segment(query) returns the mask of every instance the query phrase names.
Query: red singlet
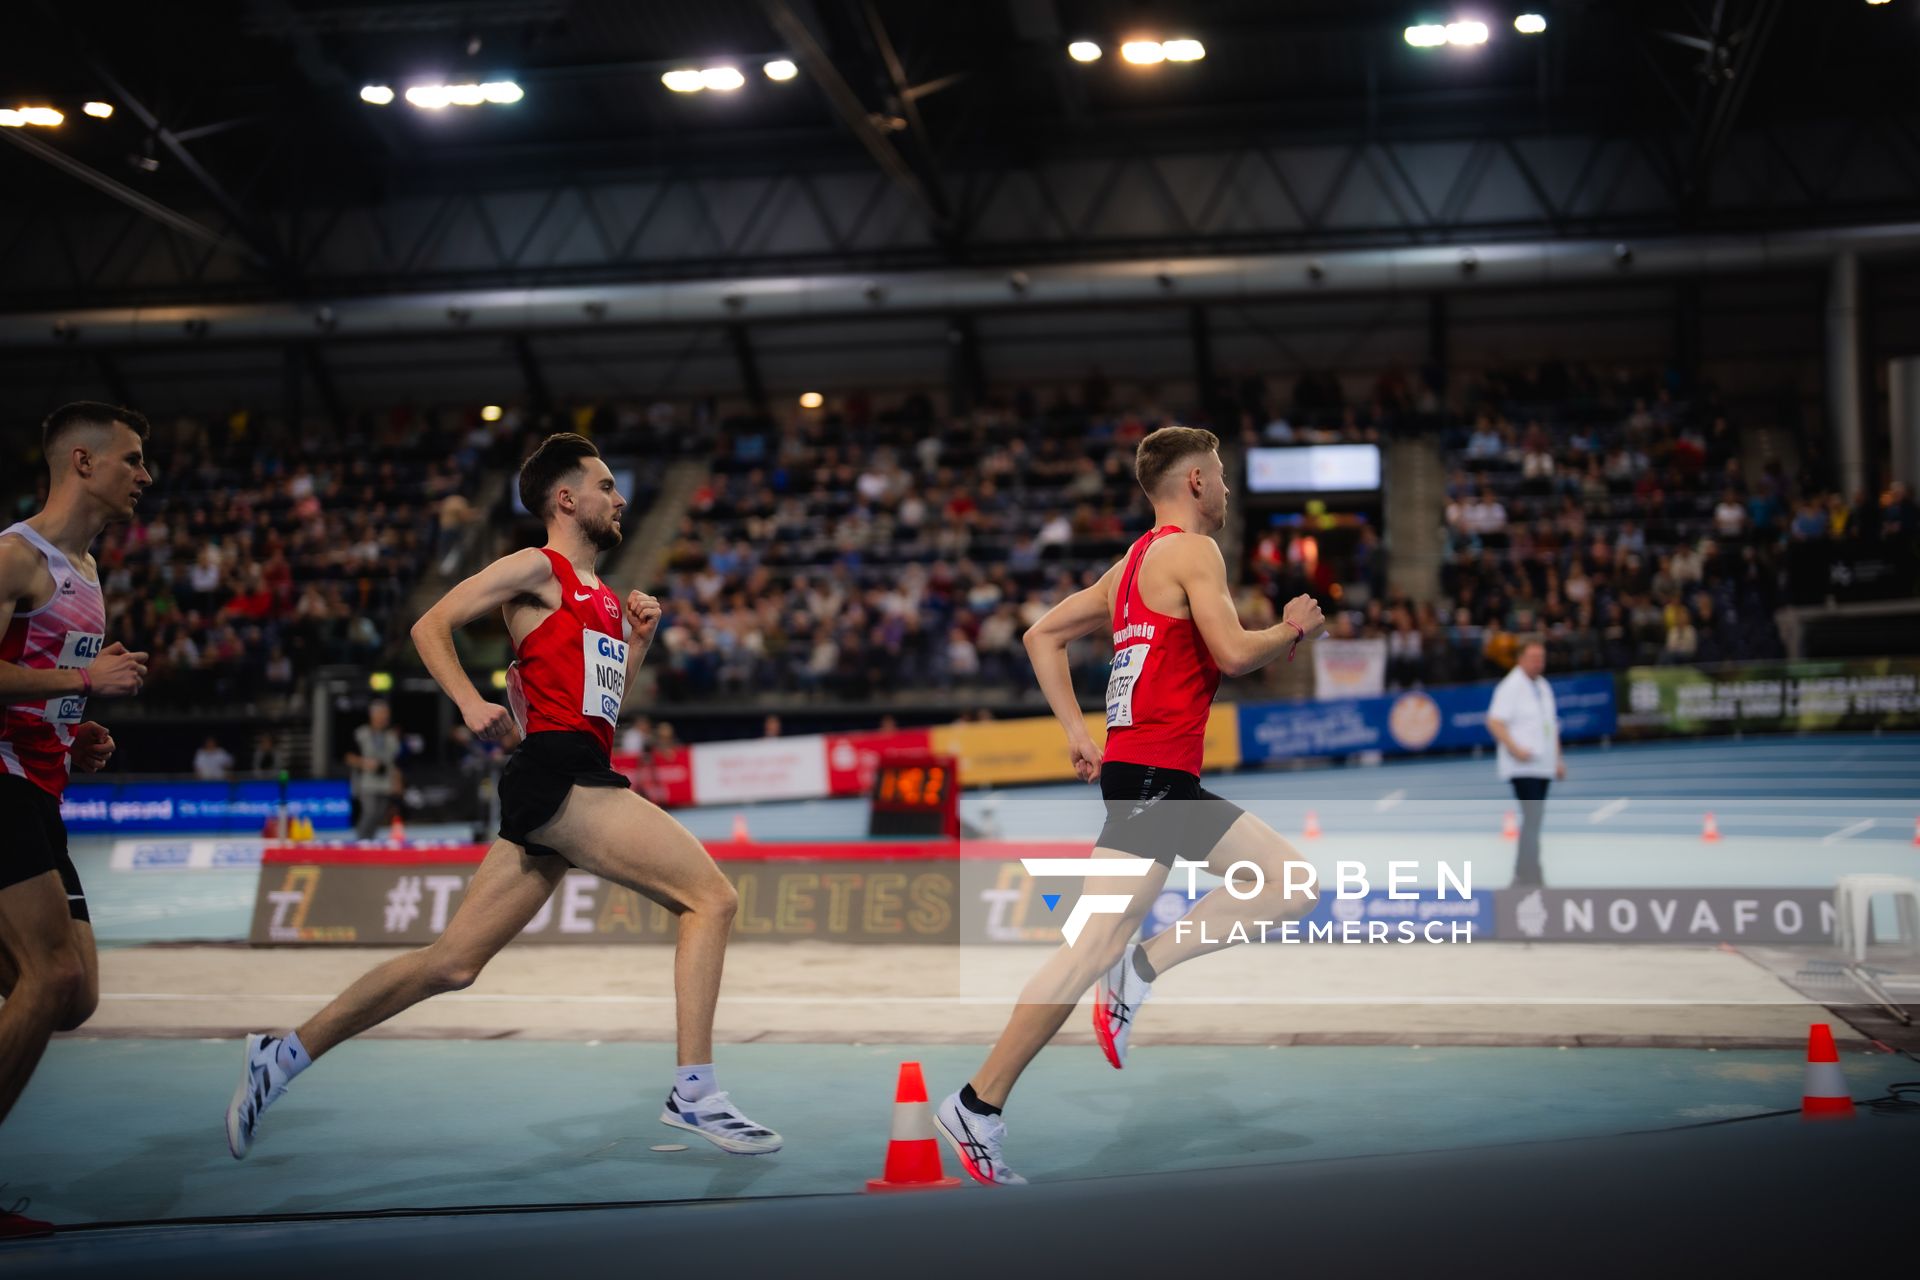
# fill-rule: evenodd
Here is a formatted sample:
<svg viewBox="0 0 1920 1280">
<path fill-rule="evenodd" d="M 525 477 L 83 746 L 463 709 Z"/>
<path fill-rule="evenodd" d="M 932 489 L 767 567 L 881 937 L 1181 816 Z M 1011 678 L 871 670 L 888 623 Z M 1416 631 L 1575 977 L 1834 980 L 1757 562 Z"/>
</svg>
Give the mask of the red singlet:
<svg viewBox="0 0 1920 1280">
<path fill-rule="evenodd" d="M 1150 546 L 1160 537 L 1184 531 L 1170 524 L 1151 531 L 1136 542 L 1122 572 L 1112 617 L 1114 653 L 1106 700 L 1108 736 L 1102 758 L 1109 761 L 1164 767 L 1199 775 L 1204 752 L 1204 734 L 1221 675 L 1194 621 L 1158 613 L 1147 607 L 1137 587 L 1140 568 Z"/>
<path fill-rule="evenodd" d="M 42 556 L 57 586 L 51 599 L 32 611 L 16 609 L 0 643 L 0 659 L 31 669 L 88 668 L 102 648 L 105 619 L 104 599 L 99 583 L 83 577 L 61 552 L 23 521 L 0 532 L 21 537 Z M 0 772 L 23 777 L 56 798 L 62 795 L 69 777 L 69 751 L 74 728 L 85 719 L 86 697 L 76 694 L 0 706 Z"/>
<path fill-rule="evenodd" d="M 510 703 L 523 734 L 546 731 L 585 732 L 595 737 L 604 752 L 611 752 L 614 729 L 624 695 L 629 646 L 623 635 L 623 614 L 617 597 L 604 583 L 584 588 L 568 560 L 550 548 L 543 548 L 561 589 L 561 606 L 516 645 L 516 659 L 508 676 Z"/>
</svg>

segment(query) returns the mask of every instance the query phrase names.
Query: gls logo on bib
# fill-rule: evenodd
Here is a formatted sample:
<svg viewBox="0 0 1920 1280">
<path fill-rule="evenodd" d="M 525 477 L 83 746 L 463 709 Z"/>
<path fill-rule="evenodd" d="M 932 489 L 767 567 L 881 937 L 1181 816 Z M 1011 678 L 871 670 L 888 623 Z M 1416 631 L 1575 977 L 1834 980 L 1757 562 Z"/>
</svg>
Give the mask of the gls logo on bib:
<svg viewBox="0 0 1920 1280">
<path fill-rule="evenodd" d="M 581 711 L 583 715 L 601 718 L 611 724 L 616 723 L 624 697 L 629 646 L 626 642 L 598 632 L 583 631 L 583 693 Z"/>
<path fill-rule="evenodd" d="M 86 668 L 97 658 L 103 648 L 103 634 L 67 631 L 55 666 L 65 669 Z M 85 696 L 69 695 L 47 701 L 44 711 L 45 718 L 52 723 L 71 725 L 80 723 L 84 718 L 86 703 Z"/>
</svg>

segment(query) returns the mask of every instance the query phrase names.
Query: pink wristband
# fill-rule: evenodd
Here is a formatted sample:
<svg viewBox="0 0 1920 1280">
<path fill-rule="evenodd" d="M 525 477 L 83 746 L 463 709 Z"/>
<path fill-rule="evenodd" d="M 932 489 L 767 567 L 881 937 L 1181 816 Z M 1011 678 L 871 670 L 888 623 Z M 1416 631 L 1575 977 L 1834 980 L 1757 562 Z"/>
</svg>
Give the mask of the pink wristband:
<svg viewBox="0 0 1920 1280">
<path fill-rule="evenodd" d="M 1290 646 L 1287 657 L 1289 663 L 1293 660 L 1299 643 L 1303 640 L 1305 635 L 1304 630 L 1297 625 L 1287 620 L 1282 620 L 1284 625 L 1292 626 L 1296 632 L 1296 637 Z"/>
</svg>

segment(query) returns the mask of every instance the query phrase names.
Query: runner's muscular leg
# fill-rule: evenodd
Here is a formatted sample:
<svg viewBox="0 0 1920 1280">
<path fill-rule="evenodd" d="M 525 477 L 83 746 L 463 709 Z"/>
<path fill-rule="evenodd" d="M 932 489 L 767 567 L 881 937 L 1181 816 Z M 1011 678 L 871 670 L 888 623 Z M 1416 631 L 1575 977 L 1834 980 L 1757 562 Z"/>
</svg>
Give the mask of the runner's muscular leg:
<svg viewBox="0 0 1920 1280">
<path fill-rule="evenodd" d="M 736 891 L 698 840 L 672 817 L 635 792 L 615 788 L 575 786 L 552 819 L 532 835 L 537 841 L 561 851 L 572 863 L 609 881 L 641 893 L 679 916 L 675 958 L 676 1034 L 680 1064 L 712 1062 L 712 1026 L 724 964 L 725 950 L 737 907 Z"/>
<path fill-rule="evenodd" d="M 1311 866 L 1297 848 L 1256 815 L 1243 812 L 1210 851 L 1205 869 L 1222 877 L 1235 862 L 1248 861 L 1258 866 L 1265 880 L 1260 894 L 1243 900 L 1228 893 L 1224 884 L 1203 895 L 1181 919 L 1194 926 L 1183 930 L 1171 925 L 1147 941 L 1143 948 L 1155 974 L 1162 974 L 1190 958 L 1226 949 L 1220 940 L 1226 938 L 1236 923 L 1242 924 L 1251 941 L 1260 935 L 1254 921 L 1280 922 L 1306 915 L 1316 903 L 1316 894 L 1296 888 L 1290 897 L 1286 892 L 1285 870 L 1288 863 L 1300 863 L 1307 869 L 1294 871 L 1296 885 L 1308 883 Z M 1251 887 L 1251 877 L 1243 871 L 1234 883 L 1243 892 Z M 1183 867 L 1174 883 L 1185 892 L 1187 872 Z M 1213 943 L 1203 945 L 1201 925 Z"/>
<path fill-rule="evenodd" d="M 1058 1031 L 1088 988 L 1117 961 L 1167 879 L 1167 867 L 1157 863 L 1145 876 L 1090 878 L 1082 884 L 1081 893 L 1126 896 L 1132 900 L 1126 914 L 1090 916 L 1077 942 L 1053 953 L 1022 991 L 1018 1003 L 982 1068 L 971 1080 L 977 1096 L 991 1105 L 1003 1106 L 1010 1091 L 1031 1061 Z M 1095 858 L 1124 858 L 1128 854 L 1095 848 Z"/>
<path fill-rule="evenodd" d="M 90 922 L 74 920 L 72 924 L 74 946 L 80 955 L 84 976 L 74 1002 L 56 1026 L 56 1031 L 73 1031 L 85 1023 L 97 1007 L 99 995 L 99 961 L 94 932 Z M 0 937 L 0 999 L 10 996 L 19 977 L 18 967 L 4 939 Z"/>
<path fill-rule="evenodd" d="M 86 990 L 87 969 L 75 943 L 65 889 L 57 870 L 0 889 L 0 933 L 17 968 L 17 980 L 0 1011 L 0 1120 L 4 1118 L 31 1077 L 53 1031 Z"/>
<path fill-rule="evenodd" d="M 533 919 L 567 870 L 567 862 L 550 855 L 530 855 L 519 844 L 496 839 L 469 885 L 456 913 L 439 939 L 425 947 L 387 961 L 366 973 L 297 1030 L 302 1044 L 312 1059 L 432 996 L 469 987 L 484 966 Z"/>
</svg>

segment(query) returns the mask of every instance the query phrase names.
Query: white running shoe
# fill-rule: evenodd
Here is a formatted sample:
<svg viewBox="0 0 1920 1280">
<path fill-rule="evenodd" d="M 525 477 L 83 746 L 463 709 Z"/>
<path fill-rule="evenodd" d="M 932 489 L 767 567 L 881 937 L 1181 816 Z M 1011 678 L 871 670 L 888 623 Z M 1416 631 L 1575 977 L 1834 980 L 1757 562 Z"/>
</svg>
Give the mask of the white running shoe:
<svg viewBox="0 0 1920 1280">
<path fill-rule="evenodd" d="M 753 1155 L 777 1153 L 784 1143 L 779 1134 L 749 1119 L 734 1106 L 725 1091 L 716 1091 L 692 1102 L 679 1096 L 676 1088 L 669 1095 L 660 1117 L 661 1124 L 701 1136 L 728 1153 Z"/>
<path fill-rule="evenodd" d="M 276 1060 L 280 1038 L 259 1034 L 246 1036 L 243 1075 L 227 1110 L 225 1121 L 228 1147 L 234 1159 L 244 1159 L 252 1144 L 256 1128 L 264 1111 L 288 1090 L 289 1079 Z"/>
<path fill-rule="evenodd" d="M 1125 1066 L 1131 1029 L 1140 1007 L 1151 995 L 1151 985 L 1140 977 L 1133 964 L 1138 945 L 1129 945 L 1115 964 L 1094 987 L 1093 1023 L 1097 1041 L 1110 1064 L 1117 1070 Z"/>
<path fill-rule="evenodd" d="M 1026 1186 L 1028 1180 L 1007 1168 L 1001 1155 L 1001 1146 L 1006 1134 L 1004 1119 L 997 1115 L 982 1115 L 965 1108 L 957 1091 L 943 1101 L 935 1115 L 937 1126 L 956 1153 L 965 1171 L 974 1181 L 987 1186 Z"/>
</svg>

